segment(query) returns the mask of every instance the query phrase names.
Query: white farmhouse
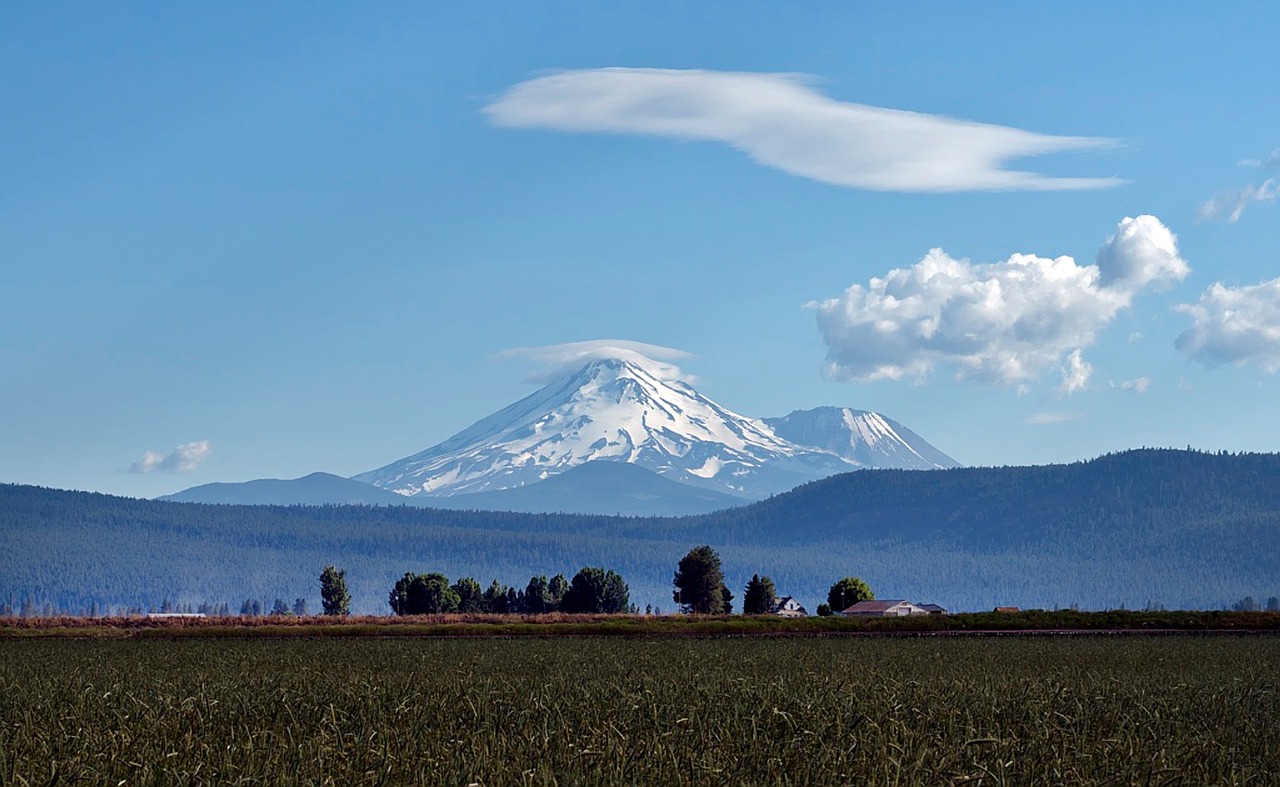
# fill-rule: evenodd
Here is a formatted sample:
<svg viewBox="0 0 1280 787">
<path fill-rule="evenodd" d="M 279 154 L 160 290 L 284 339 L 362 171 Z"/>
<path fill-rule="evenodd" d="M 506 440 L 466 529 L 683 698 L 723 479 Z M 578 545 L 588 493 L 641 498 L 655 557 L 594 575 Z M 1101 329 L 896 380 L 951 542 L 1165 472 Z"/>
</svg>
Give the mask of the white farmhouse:
<svg viewBox="0 0 1280 787">
<path fill-rule="evenodd" d="M 778 599 L 771 611 L 773 614 L 785 617 L 806 617 L 808 614 L 806 609 L 795 599 L 789 596 L 785 596 Z"/>
</svg>

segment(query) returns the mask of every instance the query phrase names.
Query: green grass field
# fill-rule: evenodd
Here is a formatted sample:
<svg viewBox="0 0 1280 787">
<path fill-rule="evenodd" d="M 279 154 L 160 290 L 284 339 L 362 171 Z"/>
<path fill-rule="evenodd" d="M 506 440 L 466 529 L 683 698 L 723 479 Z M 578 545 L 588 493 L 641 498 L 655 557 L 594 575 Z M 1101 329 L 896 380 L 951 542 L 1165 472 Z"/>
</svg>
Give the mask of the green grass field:
<svg viewBox="0 0 1280 787">
<path fill-rule="evenodd" d="M 0 641 L 0 784 L 16 784 L 708 784 L 1280 784 L 1280 637 L 1175 635 L 1009 638 L 605 639 L 12 639 Z"/>
</svg>

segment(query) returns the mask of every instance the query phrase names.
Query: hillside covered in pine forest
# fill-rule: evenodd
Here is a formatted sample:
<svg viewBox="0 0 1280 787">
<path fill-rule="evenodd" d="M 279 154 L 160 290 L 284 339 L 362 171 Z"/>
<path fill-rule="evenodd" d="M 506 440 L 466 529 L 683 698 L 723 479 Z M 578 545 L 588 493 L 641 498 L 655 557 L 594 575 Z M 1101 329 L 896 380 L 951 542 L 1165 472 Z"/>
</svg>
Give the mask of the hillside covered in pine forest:
<svg viewBox="0 0 1280 787">
<path fill-rule="evenodd" d="M 865 578 L 881 598 L 906 598 L 964 611 L 996 606 L 1110 608 L 1122 607 L 1219 608 L 1247 595 L 1263 598 L 1280 593 L 1280 455 L 1142 449 L 1067 465 L 915 471 L 868 470 L 831 477 L 745 507 L 684 518 L 641 518 L 435 510 L 404 506 L 228 506 L 151 501 L 13 485 L 0 486 L 0 601 L 76 610 L 227 602 L 236 610 L 242 599 L 307 598 L 318 608 L 318 574 L 326 563 L 346 568 L 354 612 L 388 613 L 387 591 L 406 572 L 437 571 L 522 587 L 532 574 L 572 573 L 589 564 L 621 572 L 636 604 L 671 611 L 670 583 L 675 564 L 690 547 L 704 542 L 718 549 L 735 595 L 753 573 L 772 575 L 780 594 L 796 596 L 813 612 L 832 581 L 849 574 Z"/>
</svg>

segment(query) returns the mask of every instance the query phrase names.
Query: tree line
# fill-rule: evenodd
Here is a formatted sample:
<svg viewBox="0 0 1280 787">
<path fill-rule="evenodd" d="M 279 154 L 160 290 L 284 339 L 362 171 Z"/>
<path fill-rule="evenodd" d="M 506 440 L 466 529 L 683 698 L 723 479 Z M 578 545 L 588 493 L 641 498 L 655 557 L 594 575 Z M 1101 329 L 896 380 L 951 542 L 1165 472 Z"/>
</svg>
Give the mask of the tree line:
<svg viewBox="0 0 1280 787">
<path fill-rule="evenodd" d="M 439 572 L 419 573 L 407 572 L 394 584 L 388 595 L 388 604 L 395 615 L 468 613 L 481 614 L 615 613 L 635 613 L 639 610 L 631 603 L 629 587 L 620 574 L 601 567 L 584 567 L 569 580 L 561 573 L 548 579 L 545 575 L 533 575 L 523 589 L 506 586 L 495 579 L 485 589 L 472 577 L 465 577 L 451 583 L 445 574 Z M 345 581 L 345 571 L 327 565 L 321 575 L 321 592 L 324 611 L 326 615 L 344 615 L 349 613 L 350 600 Z"/>
<path fill-rule="evenodd" d="M 544 575 L 533 575 L 523 589 L 507 586 L 494 579 L 486 589 L 473 577 L 463 577 L 452 583 L 440 572 L 417 574 L 408 572 L 396 582 L 389 594 L 388 604 L 396 615 L 459 613 L 519 614 L 580 613 L 633 613 L 637 611 L 630 601 L 630 591 L 622 576 L 614 571 L 598 567 L 584 567 L 569 580 L 559 573 L 549 579 Z"/>
<path fill-rule="evenodd" d="M 532 576 L 523 589 L 509 587 L 494 579 L 486 589 L 471 576 L 451 582 L 443 572 L 416 573 L 407 572 L 394 584 L 388 595 L 388 604 L 395 615 L 413 615 L 465 613 L 482 614 L 601 614 L 638 613 L 637 607 L 631 603 L 628 585 L 619 573 L 600 567 L 584 567 L 568 581 L 562 573 L 548 579 L 545 574 Z M 732 614 L 734 595 L 726 585 L 720 557 L 710 545 L 701 545 L 690 550 L 679 562 L 673 578 L 673 599 L 684 614 Z M 346 588 L 345 571 L 326 565 L 320 576 L 322 603 L 325 615 L 348 615 L 351 598 Z M 847 576 L 831 586 L 827 604 L 819 606 L 818 615 L 830 615 L 863 600 L 874 599 L 874 593 L 862 579 Z M 772 614 L 779 602 L 772 578 L 755 574 L 744 589 L 743 615 Z"/>
</svg>

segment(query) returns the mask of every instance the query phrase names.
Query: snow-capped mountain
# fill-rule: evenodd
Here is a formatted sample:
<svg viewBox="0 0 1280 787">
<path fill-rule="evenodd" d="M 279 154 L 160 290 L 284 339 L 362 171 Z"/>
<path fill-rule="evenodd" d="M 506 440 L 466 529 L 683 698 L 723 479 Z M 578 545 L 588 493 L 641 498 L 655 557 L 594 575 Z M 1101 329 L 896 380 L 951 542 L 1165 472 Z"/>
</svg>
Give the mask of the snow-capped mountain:
<svg viewBox="0 0 1280 787">
<path fill-rule="evenodd" d="M 797 410 L 783 417 L 762 419 L 778 436 L 800 445 L 832 452 L 864 468 L 939 469 L 959 467 L 959 463 L 901 424 L 876 412 L 836 407 L 820 407 L 808 410 Z"/>
<path fill-rule="evenodd" d="M 179 492 L 168 499 L 217 503 L 321 504 L 339 502 L 375 504 L 405 503 L 445 508 L 651 515 L 686 515 L 747 503 L 834 474 L 869 468 L 930 469 L 956 467 L 958 463 L 897 422 L 873 412 L 831 407 L 795 412 L 782 418 L 756 419 L 737 414 L 697 392 L 674 365 L 655 360 L 625 346 L 586 349 L 609 353 L 573 359 L 581 365 L 562 372 L 548 385 L 430 449 L 350 479 L 318 474 L 290 481 L 263 480 L 237 484 L 211 484 Z"/>
<path fill-rule="evenodd" d="M 670 479 L 754 500 L 814 479 L 861 467 L 830 451 L 802 446 L 781 437 L 763 421 L 739 415 L 708 399 L 671 372 L 672 367 L 635 357 L 599 358 L 430 449 L 353 478 L 407 496 L 446 496 L 497 490 L 536 483 L 568 468 L 599 460 L 632 462 Z"/>
</svg>

